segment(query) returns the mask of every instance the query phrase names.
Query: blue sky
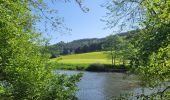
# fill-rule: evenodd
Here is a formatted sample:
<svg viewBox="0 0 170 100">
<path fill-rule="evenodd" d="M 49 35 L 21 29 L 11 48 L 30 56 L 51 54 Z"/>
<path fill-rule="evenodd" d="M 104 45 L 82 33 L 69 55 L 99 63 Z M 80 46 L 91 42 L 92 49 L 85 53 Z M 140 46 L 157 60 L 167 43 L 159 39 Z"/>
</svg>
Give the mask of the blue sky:
<svg viewBox="0 0 170 100">
<path fill-rule="evenodd" d="M 101 7 L 101 3 L 102 4 L 107 0 L 85 0 L 84 5 L 85 5 L 91 10 L 87 13 L 85 13 L 81 10 L 76 2 L 72 0 L 71 2 L 67 2 L 67 3 L 59 1 L 61 0 L 56 0 L 56 2 L 52 3 L 51 2 L 47 2 L 48 6 L 53 9 L 57 9 L 58 11 L 59 12 L 55 15 L 54 13 L 52 16 L 59 16 L 64 18 L 64 22 L 65 26 L 72 29 L 72 31 L 64 33 L 61 33 L 57 31 L 50 30 L 46 31 L 50 34 L 51 41 L 50 39 L 50 44 L 54 44 L 60 41 L 68 42 L 79 39 L 88 38 L 99 38 L 107 36 L 113 33 L 110 31 L 112 30 L 106 29 L 103 28 L 106 27 L 105 23 L 99 20 L 102 19 L 104 15 L 105 16 L 106 11 L 104 7 Z M 42 24 L 41 24 L 37 26 L 40 28 Z"/>
</svg>

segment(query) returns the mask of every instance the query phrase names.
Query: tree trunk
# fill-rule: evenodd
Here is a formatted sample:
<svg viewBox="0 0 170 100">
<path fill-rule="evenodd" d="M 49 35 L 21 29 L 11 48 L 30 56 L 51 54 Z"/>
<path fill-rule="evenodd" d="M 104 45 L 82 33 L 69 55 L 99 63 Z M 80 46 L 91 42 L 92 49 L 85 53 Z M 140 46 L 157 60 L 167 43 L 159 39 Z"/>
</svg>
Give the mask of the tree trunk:
<svg viewBox="0 0 170 100">
<path fill-rule="evenodd" d="M 125 65 L 125 57 L 123 57 L 123 65 Z"/>
<path fill-rule="evenodd" d="M 112 67 L 113 65 L 113 54 L 112 56 Z"/>
<path fill-rule="evenodd" d="M 114 51 L 114 65 L 116 65 L 116 51 Z"/>
<path fill-rule="evenodd" d="M 116 63 L 116 57 L 114 57 L 114 66 Z"/>
</svg>

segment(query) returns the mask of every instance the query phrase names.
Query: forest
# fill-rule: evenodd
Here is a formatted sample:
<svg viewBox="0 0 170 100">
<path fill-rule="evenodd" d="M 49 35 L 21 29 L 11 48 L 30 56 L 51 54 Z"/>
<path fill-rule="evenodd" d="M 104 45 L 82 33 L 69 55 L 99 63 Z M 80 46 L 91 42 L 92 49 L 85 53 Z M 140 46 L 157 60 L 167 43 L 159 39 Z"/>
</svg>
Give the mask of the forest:
<svg viewBox="0 0 170 100">
<path fill-rule="evenodd" d="M 111 36 L 108 36 L 104 38 L 93 38 L 76 40 L 66 43 L 65 43 L 62 41 L 60 41 L 60 42 L 49 46 L 49 52 L 51 55 L 51 57 L 55 57 L 55 55 L 63 55 L 74 54 L 85 53 L 89 52 L 102 51 L 106 48 L 102 47 L 104 46 L 105 43 L 106 45 L 107 38 L 112 37 L 114 37 L 114 35 L 109 35 Z M 117 34 L 115 34 L 121 37 L 125 37 L 129 39 L 135 35 L 135 31 L 138 31 L 137 30 L 126 32 L 125 32 Z"/>
</svg>

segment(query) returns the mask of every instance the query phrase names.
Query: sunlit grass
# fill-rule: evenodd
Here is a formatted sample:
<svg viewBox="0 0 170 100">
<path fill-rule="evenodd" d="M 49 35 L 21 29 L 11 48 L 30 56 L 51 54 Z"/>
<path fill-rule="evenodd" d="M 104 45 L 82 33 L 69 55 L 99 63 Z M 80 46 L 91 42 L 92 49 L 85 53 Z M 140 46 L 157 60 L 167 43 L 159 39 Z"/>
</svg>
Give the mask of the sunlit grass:
<svg viewBox="0 0 170 100">
<path fill-rule="evenodd" d="M 111 61 L 106 59 L 61 59 L 63 60 L 59 60 L 58 63 L 62 63 L 73 64 L 89 64 L 96 63 L 107 64 L 111 64 Z"/>
<path fill-rule="evenodd" d="M 91 64 L 95 63 L 106 64 L 111 64 L 111 59 L 108 59 L 106 54 L 105 54 L 102 52 L 92 52 L 90 53 L 76 54 L 71 55 L 63 56 L 53 59 L 50 60 L 53 62 L 63 63 L 70 64 Z"/>
<path fill-rule="evenodd" d="M 91 53 L 76 54 L 69 55 L 63 56 L 61 56 L 57 58 L 51 59 L 50 62 L 55 62 L 65 64 L 92 64 L 96 63 L 103 64 L 111 64 L 111 62 L 112 64 L 111 59 L 109 59 L 107 54 L 103 52 L 89 52 Z M 120 60 L 117 59 L 116 62 L 116 64 L 120 64 L 121 63 Z"/>
<path fill-rule="evenodd" d="M 85 70 L 91 66 L 92 64 L 96 64 L 100 66 L 100 65 L 104 65 L 106 67 L 111 65 L 112 63 L 111 59 L 109 59 L 107 54 L 103 52 L 89 52 L 91 53 L 75 54 L 63 56 L 61 56 L 57 58 L 50 59 L 50 64 L 53 66 L 58 69 L 63 69 L 78 70 Z M 121 59 L 116 59 L 116 65 L 114 66 L 118 66 L 122 64 L 120 60 Z"/>
<path fill-rule="evenodd" d="M 61 57 L 64 59 L 107 59 L 107 55 L 105 54 L 103 53 L 105 52 L 92 52 L 88 53 L 76 54 L 71 55 L 63 56 Z"/>
</svg>

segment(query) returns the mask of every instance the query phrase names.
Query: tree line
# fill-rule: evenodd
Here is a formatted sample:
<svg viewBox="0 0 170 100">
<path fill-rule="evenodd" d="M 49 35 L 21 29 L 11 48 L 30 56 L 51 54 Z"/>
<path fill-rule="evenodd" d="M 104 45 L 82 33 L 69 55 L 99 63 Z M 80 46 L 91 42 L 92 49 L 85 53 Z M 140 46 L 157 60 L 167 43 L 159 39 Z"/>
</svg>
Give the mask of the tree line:
<svg viewBox="0 0 170 100">
<path fill-rule="evenodd" d="M 102 50 L 102 47 L 103 41 L 106 39 L 102 38 L 100 39 L 94 38 L 90 39 L 85 39 L 75 40 L 71 42 L 65 43 L 62 41 L 56 44 L 49 46 L 49 52 L 52 56 L 59 55 L 63 55 L 74 54 L 85 53 L 89 52 L 100 51 Z"/>
<path fill-rule="evenodd" d="M 108 39 L 109 37 L 113 37 L 115 35 L 112 35 L 108 36 L 104 38 L 99 38 L 85 39 L 75 40 L 71 42 L 66 43 L 62 41 L 53 45 L 50 45 L 49 48 L 49 53 L 50 53 L 52 58 L 56 56 L 54 55 L 61 55 L 76 54 L 82 53 L 93 52 L 106 50 L 104 46 L 104 44 L 105 44 L 109 41 Z M 118 35 L 119 37 L 123 37 L 125 36 L 130 37 L 130 34 L 135 33 L 132 31 L 128 32 L 120 33 Z"/>
</svg>

